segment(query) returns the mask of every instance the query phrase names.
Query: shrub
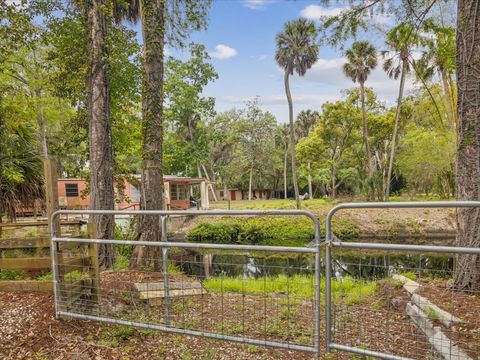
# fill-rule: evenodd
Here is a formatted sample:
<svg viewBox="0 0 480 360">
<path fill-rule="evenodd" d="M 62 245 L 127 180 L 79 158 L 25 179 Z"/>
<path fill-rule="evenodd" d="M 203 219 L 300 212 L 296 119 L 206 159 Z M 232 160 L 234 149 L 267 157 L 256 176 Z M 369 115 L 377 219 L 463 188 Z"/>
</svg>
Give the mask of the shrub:
<svg viewBox="0 0 480 360">
<path fill-rule="evenodd" d="M 240 220 L 234 219 L 224 219 L 216 222 L 202 222 L 198 224 L 188 232 L 187 237 L 188 240 L 194 242 L 217 243 L 222 243 L 233 244 L 238 243 L 239 234 L 242 226 Z"/>
<path fill-rule="evenodd" d="M 195 242 L 238 244 L 287 245 L 304 245 L 313 239 L 313 226 L 309 219 L 265 218 L 249 218 L 242 221 L 241 219 L 223 219 L 219 221 L 210 223 L 204 222 L 200 223 L 190 230 L 187 235 L 187 240 Z"/>
<path fill-rule="evenodd" d="M 4 270 L 0 270 L 0 280 L 7 280 L 11 281 L 16 280 L 22 280 L 26 278 L 26 274 L 24 271 L 20 270 L 6 269 L 2 269 Z"/>
<path fill-rule="evenodd" d="M 213 222 L 202 222 L 198 224 L 189 231 L 187 235 L 188 240 L 194 242 L 236 244 L 271 245 L 296 246 L 303 246 L 313 240 L 314 234 L 314 227 L 310 219 L 304 218 L 279 218 L 268 218 L 224 219 Z M 346 218 L 339 218 L 334 221 L 332 226 L 334 234 L 341 239 L 354 239 L 358 238 L 360 231 L 357 225 L 352 219 Z"/>
</svg>

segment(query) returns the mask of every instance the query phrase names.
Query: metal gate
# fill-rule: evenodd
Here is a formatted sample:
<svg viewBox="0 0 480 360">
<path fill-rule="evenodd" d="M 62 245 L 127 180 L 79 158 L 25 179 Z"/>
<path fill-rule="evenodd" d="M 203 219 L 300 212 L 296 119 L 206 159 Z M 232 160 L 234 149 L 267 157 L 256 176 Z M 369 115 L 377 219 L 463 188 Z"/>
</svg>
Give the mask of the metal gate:
<svg viewBox="0 0 480 360">
<path fill-rule="evenodd" d="M 365 210 L 369 209 L 448 208 L 480 208 L 480 201 L 455 201 L 451 202 L 348 203 L 342 204 L 331 209 L 326 218 L 326 287 L 325 314 L 326 350 L 358 354 L 362 356 L 386 359 L 433 358 L 462 360 L 478 358 L 480 354 L 478 331 L 480 323 L 476 320 L 467 316 L 459 318 L 449 311 L 456 311 L 462 297 L 475 296 L 480 296 L 477 292 L 463 293 L 450 291 L 447 279 L 453 279 L 455 272 L 455 257 L 461 254 L 480 255 L 480 248 L 444 246 L 433 246 L 425 244 L 407 244 L 351 242 L 341 241 L 332 234 L 332 219 L 339 210 L 350 209 Z M 430 267 L 428 261 L 438 261 L 438 254 L 451 255 L 445 260 L 448 266 L 438 268 Z M 384 252 L 384 262 L 367 262 L 372 250 Z M 372 289 L 376 287 L 375 293 L 379 292 L 378 286 L 384 286 L 382 303 L 372 295 Z M 407 256 L 407 263 L 392 265 L 389 261 L 398 256 Z M 348 275 L 348 281 L 338 273 L 342 270 L 354 270 L 358 273 Z M 344 253 L 350 249 L 362 257 L 352 260 Z M 346 301 L 339 296 L 347 293 L 346 286 L 351 286 L 354 293 L 348 294 L 351 298 Z"/>
<path fill-rule="evenodd" d="M 311 352 L 320 356 L 320 268 L 321 264 L 320 223 L 315 215 L 306 211 L 271 210 L 260 211 L 125 211 L 61 210 L 52 215 L 52 242 L 51 251 L 56 317 L 90 320 L 113 324 L 230 341 L 254 345 L 265 345 L 279 348 Z M 313 222 L 314 246 L 306 247 L 180 242 L 171 242 L 167 230 L 167 221 L 181 216 L 269 216 L 286 217 L 297 216 L 306 217 Z M 58 232 L 56 223 L 59 217 L 66 214 L 73 215 L 151 216 L 161 225 L 161 242 L 109 239 L 63 237 Z M 108 248 L 119 256 L 110 270 L 100 271 L 98 253 L 99 246 Z M 119 258 L 125 253 L 124 260 L 132 258 L 132 251 L 142 252 L 144 261 L 133 270 L 126 268 L 120 271 Z M 219 252 L 215 276 L 196 270 L 203 265 L 206 270 L 212 260 L 211 255 L 214 251 Z M 282 264 L 270 263 L 266 255 L 297 254 L 297 258 L 287 257 Z M 90 255 L 90 260 L 79 263 L 73 263 L 67 259 L 78 253 Z M 235 258 L 248 259 L 249 263 L 238 264 Z M 249 271 L 250 276 L 239 275 L 239 271 Z M 246 257 L 257 253 L 257 258 Z M 190 269 L 189 275 L 185 275 L 185 269 Z"/>
<path fill-rule="evenodd" d="M 321 243 L 320 222 L 314 214 L 303 211 L 59 211 L 52 217 L 52 255 L 56 316 L 92 320 L 108 323 L 237 342 L 310 352 L 320 357 L 321 349 L 338 354 L 351 353 L 385 359 L 429 358 L 439 356 L 445 359 L 472 359 L 480 356 L 478 331 L 480 324 L 467 317 L 460 319 L 450 313 L 463 295 L 449 292 L 446 300 L 441 298 L 442 289 L 455 272 L 455 256 L 466 254 L 480 255 L 480 249 L 474 248 L 420 244 L 398 244 L 382 242 L 346 242 L 336 238 L 332 232 L 332 218 L 341 209 L 480 208 L 480 202 L 456 202 L 348 203 L 334 207 L 328 214 L 326 221 L 326 241 Z M 269 246 L 234 244 L 176 242 L 167 235 L 167 221 L 177 216 L 303 216 L 313 221 L 314 241 L 311 247 Z M 161 242 L 63 237 L 58 234 L 55 220 L 62 214 L 152 216 L 159 221 L 162 232 Z M 97 246 L 114 246 L 119 253 L 141 247 L 150 260 L 162 260 L 153 267 L 149 264 L 137 271 L 99 271 Z M 286 254 L 302 256 L 303 260 L 299 262 L 288 256 L 283 263 L 269 263 L 263 255 L 254 264 L 237 262 L 231 256 Z M 213 251 L 219 251 L 216 274 L 211 276 L 204 272 L 194 276 L 184 276 L 180 269 L 208 266 Z M 429 268 L 429 261 L 435 262 L 438 254 L 448 255 L 445 268 Z M 92 255 L 90 262 L 76 263 L 68 259 L 79 252 Z M 364 260 L 372 250 L 385 252 L 382 262 Z M 251 267 L 249 276 L 238 276 L 238 266 Z M 400 265 L 390 263 L 397 256 L 406 256 L 408 261 Z M 350 260 L 341 252 L 349 250 L 362 256 Z M 324 316 L 326 325 L 320 328 L 320 318 Z M 321 307 L 320 297 L 324 295 L 326 303 Z M 426 292 L 418 291 L 418 281 Z"/>
</svg>

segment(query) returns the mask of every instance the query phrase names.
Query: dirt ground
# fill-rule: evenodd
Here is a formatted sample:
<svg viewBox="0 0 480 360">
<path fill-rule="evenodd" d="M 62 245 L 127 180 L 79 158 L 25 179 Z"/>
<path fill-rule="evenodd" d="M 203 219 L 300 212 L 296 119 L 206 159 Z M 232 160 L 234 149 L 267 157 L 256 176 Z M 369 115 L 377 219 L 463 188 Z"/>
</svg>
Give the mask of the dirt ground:
<svg viewBox="0 0 480 360">
<path fill-rule="evenodd" d="M 33 293 L 0 293 L 0 358 L 13 359 L 219 359 L 314 359 L 313 355 L 305 352 L 282 350 L 152 331 L 138 330 L 125 326 L 105 325 L 89 321 L 59 320 L 54 319 L 53 295 Z M 174 325 L 194 329 L 200 327 L 209 331 L 225 333 L 229 335 L 248 336 L 278 340 L 309 345 L 313 319 L 313 310 L 311 302 L 297 302 L 291 305 L 295 316 L 285 315 L 282 298 L 274 299 L 270 298 L 268 303 L 262 297 L 231 294 L 224 296 L 210 294 L 187 302 L 183 301 L 171 302 Z M 346 344 L 418 359 L 430 358 L 428 344 L 411 322 L 404 310 L 407 299 L 403 291 L 388 282 L 380 282 L 374 296 L 355 304 L 336 303 L 334 313 L 335 341 Z M 322 359 L 359 359 L 353 355 L 336 353 L 321 356 Z M 149 319 L 154 319 L 163 313 L 160 307 L 148 312 Z M 125 308 L 121 318 L 133 315 L 132 308 Z M 137 312 L 132 319 L 142 317 Z M 321 338 L 325 335 L 322 329 Z"/>
<path fill-rule="evenodd" d="M 306 353 L 236 344 L 228 342 L 208 340 L 187 336 L 148 331 L 135 330 L 128 328 L 117 328 L 88 321 L 64 320 L 54 320 L 53 295 L 33 293 L 0 293 L 0 359 L 105 359 L 268 359 L 313 359 L 311 355 Z"/>
<path fill-rule="evenodd" d="M 463 321 L 463 323 L 455 324 L 450 327 L 446 327 L 439 321 L 435 321 L 435 325 L 441 327 L 446 336 L 455 341 L 458 346 L 474 359 L 480 357 L 480 294 L 477 292 L 457 292 L 450 289 L 450 282 L 443 280 L 429 280 L 427 281 L 418 281 L 421 285 L 420 294 L 428 299 L 436 305 L 455 316 Z"/>
</svg>

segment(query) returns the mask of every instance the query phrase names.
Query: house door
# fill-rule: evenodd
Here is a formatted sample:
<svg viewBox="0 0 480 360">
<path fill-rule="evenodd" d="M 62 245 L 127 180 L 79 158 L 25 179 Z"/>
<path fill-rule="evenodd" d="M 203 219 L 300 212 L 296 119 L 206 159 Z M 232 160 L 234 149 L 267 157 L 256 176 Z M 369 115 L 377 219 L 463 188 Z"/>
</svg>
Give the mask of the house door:
<svg viewBox="0 0 480 360">
<path fill-rule="evenodd" d="M 230 196 L 231 200 L 236 200 L 236 191 L 230 191 Z"/>
</svg>

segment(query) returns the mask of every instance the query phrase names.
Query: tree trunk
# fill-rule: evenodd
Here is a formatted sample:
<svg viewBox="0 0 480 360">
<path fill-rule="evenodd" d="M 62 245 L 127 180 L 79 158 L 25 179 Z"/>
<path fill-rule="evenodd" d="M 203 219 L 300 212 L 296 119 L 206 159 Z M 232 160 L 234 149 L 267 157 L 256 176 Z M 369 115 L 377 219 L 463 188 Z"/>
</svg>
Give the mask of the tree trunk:
<svg viewBox="0 0 480 360">
<path fill-rule="evenodd" d="M 288 148 L 285 149 L 284 158 L 284 171 L 283 175 L 284 179 L 284 199 L 286 200 L 288 199 L 287 188 L 287 171 L 288 153 Z"/>
<path fill-rule="evenodd" d="M 293 106 L 291 94 L 289 84 L 289 73 L 287 69 L 284 77 L 285 89 L 288 103 L 289 113 L 290 140 L 291 154 L 292 179 L 294 187 L 294 191 L 297 209 L 300 209 L 301 207 L 297 177 L 296 170 L 296 161 L 295 138 L 294 130 L 293 113 Z"/>
<path fill-rule="evenodd" d="M 144 60 L 144 69 L 142 115 L 143 154 L 142 169 L 142 210 L 162 210 L 164 205 L 163 160 L 162 152 L 163 142 L 163 84 L 164 68 L 163 64 L 164 40 L 164 0 L 141 0 L 141 7 Z M 160 241 L 161 237 L 160 221 L 158 216 L 142 216 L 139 239 L 149 241 Z M 137 266 L 146 262 L 153 262 L 155 270 L 159 270 L 161 266 L 160 248 L 150 248 L 146 252 L 139 249 L 134 252 L 134 261 Z M 147 259 L 141 257 L 143 251 Z"/>
<path fill-rule="evenodd" d="M 365 99 L 365 92 L 364 83 L 362 82 L 360 83 L 361 97 L 362 114 L 363 132 L 363 136 L 365 149 L 366 157 L 366 168 L 370 175 L 370 149 L 368 139 L 368 128 L 366 116 Z"/>
<path fill-rule="evenodd" d="M 90 0 L 88 4 L 88 20 L 90 31 L 89 47 L 88 92 L 87 104 L 88 108 L 89 126 L 90 178 L 90 209 L 95 210 L 114 210 L 114 189 L 113 182 L 114 170 L 111 121 L 110 114 L 110 90 L 107 59 L 108 59 L 106 40 L 107 32 L 107 21 L 104 15 L 105 2 L 101 0 Z M 110 215 L 93 215 L 90 220 L 95 224 L 97 238 L 106 239 L 114 239 L 114 218 Z M 115 251 L 113 245 L 102 244 L 99 248 L 99 266 L 111 267 L 115 260 Z"/>
<path fill-rule="evenodd" d="M 216 195 L 215 190 L 212 183 L 209 183 L 207 186 L 207 193 L 208 193 L 208 189 L 210 189 L 214 201 L 217 202 L 218 200 Z M 202 167 L 206 177 L 209 181 L 211 180 L 209 175 L 204 164 L 201 164 Z M 208 194 L 206 195 L 208 196 Z"/>
<path fill-rule="evenodd" d="M 199 161 L 198 160 L 196 161 L 197 171 L 198 177 L 201 178 L 203 177 Z"/>
<path fill-rule="evenodd" d="M 44 116 L 43 108 L 41 104 L 41 89 L 35 89 L 35 96 L 37 103 L 37 122 L 39 134 L 38 135 L 39 139 L 40 151 L 40 155 L 44 158 L 48 157 L 48 149 L 46 135 L 46 130 Z"/>
<path fill-rule="evenodd" d="M 365 169 L 367 173 L 367 180 L 370 193 L 367 197 L 368 197 L 369 201 L 374 195 L 373 172 L 373 168 L 371 162 L 371 154 L 369 145 L 368 134 L 368 127 L 366 115 L 365 100 L 365 90 L 364 83 L 360 81 L 360 89 L 362 113 L 363 135 L 364 144 L 365 148 L 365 157 L 366 155 L 365 164 Z"/>
<path fill-rule="evenodd" d="M 441 75 L 443 86 L 444 94 L 447 105 L 447 115 L 450 125 L 451 133 L 454 143 L 456 142 L 457 138 L 456 122 L 454 114 L 454 106 L 451 92 L 450 85 L 448 81 L 448 76 L 444 70 L 443 70 Z"/>
<path fill-rule="evenodd" d="M 252 190 L 253 174 L 253 167 L 250 168 L 249 184 L 249 188 L 248 199 L 249 201 L 252 200 Z"/>
<path fill-rule="evenodd" d="M 308 173 L 307 177 L 308 185 L 309 199 L 312 199 L 313 197 L 313 188 L 312 183 L 311 168 L 311 164 L 310 160 L 307 164 Z"/>
<path fill-rule="evenodd" d="M 394 122 L 394 127 L 392 136 L 391 151 L 389 160 L 389 164 L 387 174 L 387 178 L 385 198 L 388 201 L 390 194 L 391 184 L 391 180 L 393 168 L 394 159 L 396 150 L 396 144 L 400 114 L 402 102 L 405 80 L 406 77 L 407 59 L 404 59 L 403 61 L 399 92 L 397 101 L 397 105 Z"/>
<path fill-rule="evenodd" d="M 480 41 L 478 37 L 480 33 L 480 9 L 476 0 L 459 0 L 458 5 L 457 32 L 457 53 L 458 115 L 459 124 L 458 133 L 458 143 L 456 177 L 456 196 L 458 200 L 480 200 L 480 109 L 478 80 L 480 76 Z M 480 247 L 480 208 L 465 208 L 457 210 L 457 225 L 458 229 L 457 242 L 458 246 L 472 247 L 476 248 Z M 457 255 L 457 267 L 454 288 L 458 290 L 480 291 L 480 255 Z"/>
</svg>

